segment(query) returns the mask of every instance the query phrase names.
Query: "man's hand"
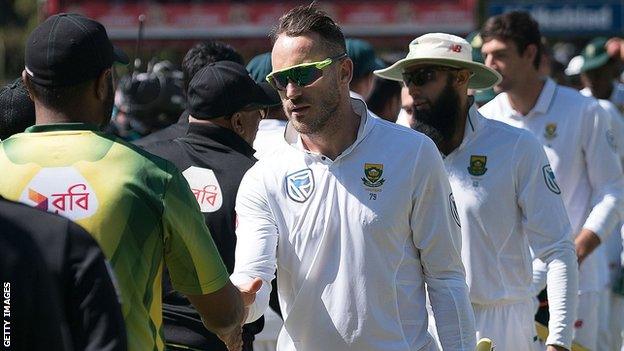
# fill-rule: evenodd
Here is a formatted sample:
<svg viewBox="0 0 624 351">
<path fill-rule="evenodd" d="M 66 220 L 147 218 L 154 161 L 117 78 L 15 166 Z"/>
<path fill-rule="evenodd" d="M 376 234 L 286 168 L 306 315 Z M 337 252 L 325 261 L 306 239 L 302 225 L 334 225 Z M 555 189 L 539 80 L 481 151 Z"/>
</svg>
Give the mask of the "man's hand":
<svg viewBox="0 0 624 351">
<path fill-rule="evenodd" d="M 255 278 L 255 279 L 247 283 L 237 286 L 240 292 L 243 303 L 244 308 L 243 319 L 241 325 L 245 323 L 251 306 L 255 300 L 256 294 L 260 289 L 262 285 L 262 280 L 259 278 Z"/>
<path fill-rule="evenodd" d="M 232 330 L 228 333 L 224 334 L 218 334 L 218 336 L 223 342 L 226 346 L 229 351 L 241 351 L 243 346 L 242 335 L 242 327 L 239 326 Z"/>
<path fill-rule="evenodd" d="M 595 233 L 590 230 L 583 228 L 578 236 L 576 237 L 575 241 L 576 253 L 579 266 L 585 258 L 594 251 L 594 249 L 600 245 L 600 238 Z"/>
<path fill-rule="evenodd" d="M 557 345 L 548 345 L 546 351 L 569 351 L 565 347 Z"/>
<path fill-rule="evenodd" d="M 606 49 L 609 56 L 616 59 L 623 60 L 624 60 L 624 39 L 617 37 L 613 37 L 608 40 L 606 44 Z"/>
<path fill-rule="evenodd" d="M 242 350 L 243 343 L 242 338 L 242 325 L 245 324 L 249 311 L 250 307 L 255 300 L 256 293 L 262 287 L 262 280 L 259 278 L 255 278 L 254 280 L 236 287 L 240 293 L 240 297 L 243 303 L 244 310 L 239 325 L 232 329 L 224 333 L 218 334 L 218 336 L 226 345 L 229 351 L 238 351 Z"/>
</svg>

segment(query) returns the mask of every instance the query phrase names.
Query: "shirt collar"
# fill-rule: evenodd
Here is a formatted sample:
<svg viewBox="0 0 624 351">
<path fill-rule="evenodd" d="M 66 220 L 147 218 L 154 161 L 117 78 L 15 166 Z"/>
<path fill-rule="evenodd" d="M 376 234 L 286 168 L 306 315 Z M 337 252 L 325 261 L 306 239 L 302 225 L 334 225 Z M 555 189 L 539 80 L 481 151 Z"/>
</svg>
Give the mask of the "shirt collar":
<svg viewBox="0 0 624 351">
<path fill-rule="evenodd" d="M 229 129 L 212 124 L 194 123 L 189 123 L 189 127 L 186 136 L 181 139 L 193 144 L 202 145 L 220 146 L 226 149 L 231 149 L 249 157 L 253 156 L 255 150 L 241 137 L 233 131 Z"/>
<path fill-rule="evenodd" d="M 548 113 L 550 107 L 554 99 L 557 88 L 557 84 L 551 79 L 547 78 L 541 92 L 535 105 L 529 114 L 534 113 L 544 114 Z"/>
<path fill-rule="evenodd" d="M 85 123 L 54 123 L 52 124 L 40 124 L 29 127 L 25 130 L 25 133 L 30 133 L 47 132 L 58 131 L 81 130 L 100 131 L 100 128 L 93 124 Z"/>
<path fill-rule="evenodd" d="M 512 107 L 507 93 L 501 93 L 495 98 L 503 113 L 513 118 L 517 119 L 521 117 L 525 117 L 533 116 L 537 114 L 547 114 L 554 101 L 558 86 L 552 79 L 546 78 L 543 86 L 535 105 L 526 116 L 523 115 Z"/>
<path fill-rule="evenodd" d="M 358 99 L 364 101 L 365 101 L 365 98 L 360 94 L 356 92 L 350 90 L 350 97 L 353 98 Z"/>
<path fill-rule="evenodd" d="M 365 104 L 362 100 L 352 97 L 350 102 L 355 113 L 361 118 L 356 139 L 352 145 L 351 145 L 336 158 L 338 159 L 348 154 L 367 136 L 374 126 L 377 120 L 370 115 Z M 293 147 L 301 151 L 308 152 L 304 147 L 300 134 L 296 131 L 290 122 L 286 126 L 284 137 L 287 143 Z"/>
<path fill-rule="evenodd" d="M 478 112 L 476 104 L 473 103 L 469 109 L 465 127 L 464 136 L 464 140 L 471 138 L 475 134 L 482 128 L 483 122 L 483 116 Z"/>
<path fill-rule="evenodd" d="M 456 150 L 462 149 L 465 145 L 471 141 L 474 137 L 483 127 L 485 122 L 483 117 L 478 111 L 476 104 L 474 104 L 474 100 L 472 100 L 471 105 L 469 109 L 466 121 L 464 134 L 463 139 L 461 143 Z"/>
<path fill-rule="evenodd" d="M 259 131 L 267 131 L 280 130 L 280 131 L 284 129 L 287 123 L 287 121 L 274 119 L 264 119 L 260 121 L 259 126 Z"/>
</svg>

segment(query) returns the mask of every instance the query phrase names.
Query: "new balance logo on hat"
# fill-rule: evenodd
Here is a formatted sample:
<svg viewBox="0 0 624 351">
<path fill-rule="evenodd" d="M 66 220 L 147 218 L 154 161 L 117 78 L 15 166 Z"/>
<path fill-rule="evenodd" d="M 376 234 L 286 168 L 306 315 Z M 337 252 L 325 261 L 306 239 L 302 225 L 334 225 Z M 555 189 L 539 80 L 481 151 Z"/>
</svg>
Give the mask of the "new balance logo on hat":
<svg viewBox="0 0 624 351">
<path fill-rule="evenodd" d="M 374 71 L 374 74 L 383 78 L 398 81 L 403 81 L 403 73 L 405 68 L 419 63 L 425 64 L 440 65 L 471 70 L 472 75 L 469 82 L 468 88 L 475 89 L 486 89 L 494 85 L 499 83 L 502 78 L 499 73 L 478 62 L 472 61 L 472 48 L 468 42 L 464 39 L 454 35 L 443 33 L 430 33 L 421 36 L 413 40 L 409 46 L 409 52 L 405 58 L 398 61 L 388 68 Z"/>
</svg>

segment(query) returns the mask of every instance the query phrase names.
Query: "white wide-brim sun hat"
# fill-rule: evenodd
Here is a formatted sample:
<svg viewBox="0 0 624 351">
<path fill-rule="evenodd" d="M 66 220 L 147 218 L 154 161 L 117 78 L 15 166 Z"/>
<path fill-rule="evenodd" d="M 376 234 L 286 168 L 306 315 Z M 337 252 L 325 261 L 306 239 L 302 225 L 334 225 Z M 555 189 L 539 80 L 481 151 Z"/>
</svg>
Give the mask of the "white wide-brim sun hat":
<svg viewBox="0 0 624 351">
<path fill-rule="evenodd" d="M 417 64 L 428 64 L 463 68 L 471 71 L 472 75 L 468 84 L 468 88 L 479 90 L 488 89 L 499 83 L 503 79 L 499 73 L 483 64 L 472 61 L 472 47 L 467 41 L 460 37 L 453 35 L 442 33 L 430 33 L 421 36 L 413 40 L 409 45 L 409 52 L 406 57 L 398 61 L 387 68 L 374 71 L 374 74 L 382 78 L 398 81 L 403 81 L 402 74 L 405 68 Z"/>
</svg>

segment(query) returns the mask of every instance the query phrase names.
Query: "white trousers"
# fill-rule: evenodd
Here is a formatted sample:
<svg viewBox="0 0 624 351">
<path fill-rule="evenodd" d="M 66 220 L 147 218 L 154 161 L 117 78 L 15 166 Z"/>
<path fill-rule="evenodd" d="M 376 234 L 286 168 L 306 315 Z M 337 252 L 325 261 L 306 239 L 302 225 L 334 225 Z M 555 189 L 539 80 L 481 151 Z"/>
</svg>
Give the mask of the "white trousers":
<svg viewBox="0 0 624 351">
<path fill-rule="evenodd" d="M 574 325 L 574 341 L 591 350 L 597 350 L 597 343 L 599 326 L 600 292 L 595 292 L 584 292 L 579 294 L 578 302 L 577 319 Z"/>
<path fill-rule="evenodd" d="M 610 291 L 609 289 L 605 289 L 599 292 L 598 322 L 597 346 L 597 350 L 615 350 L 611 347 L 614 337 L 611 333 L 610 322 L 611 308 Z"/>
<path fill-rule="evenodd" d="M 493 305 L 479 305 L 473 304 L 474 313 L 476 322 L 477 340 L 484 337 L 491 339 L 496 350 L 515 351 L 532 351 L 539 350 L 539 344 L 535 327 L 534 317 L 535 313 L 535 302 L 528 300 L 520 303 Z"/>
<path fill-rule="evenodd" d="M 610 335 L 611 345 L 608 350 L 612 350 L 619 351 L 624 350 L 622 347 L 623 343 L 624 319 L 624 296 L 612 293 L 610 295 L 611 306 L 610 307 L 610 321 L 609 325 L 610 329 Z"/>
</svg>

